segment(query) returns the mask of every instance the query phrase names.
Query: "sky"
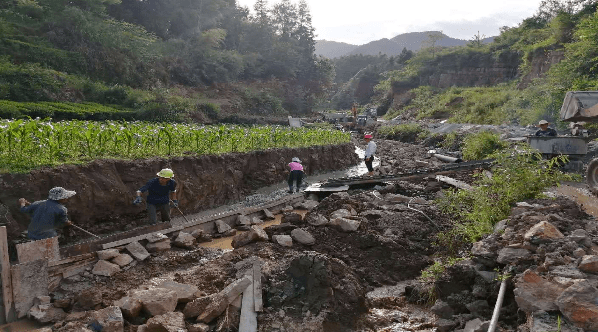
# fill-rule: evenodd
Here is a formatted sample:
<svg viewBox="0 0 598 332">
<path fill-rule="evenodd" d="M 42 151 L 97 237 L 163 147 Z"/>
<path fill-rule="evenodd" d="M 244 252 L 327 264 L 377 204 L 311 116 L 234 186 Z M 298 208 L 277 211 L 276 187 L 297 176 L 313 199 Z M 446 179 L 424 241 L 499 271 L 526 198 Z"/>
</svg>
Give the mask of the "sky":
<svg viewBox="0 0 598 332">
<path fill-rule="evenodd" d="M 359 45 L 384 38 L 391 38 L 397 35 L 410 32 L 435 31 L 441 31 L 449 37 L 470 40 L 476 35 L 487 37 L 499 35 L 499 28 L 504 26 L 513 27 L 535 14 L 542 0 L 431 0 L 307 0 L 312 17 L 312 25 L 315 29 L 316 39 L 322 39 Z M 237 0 L 239 5 L 249 7 L 252 11 L 255 0 Z M 268 0 L 270 6 L 281 1 L 275 0 Z M 299 0 L 291 0 L 296 4 Z"/>
</svg>

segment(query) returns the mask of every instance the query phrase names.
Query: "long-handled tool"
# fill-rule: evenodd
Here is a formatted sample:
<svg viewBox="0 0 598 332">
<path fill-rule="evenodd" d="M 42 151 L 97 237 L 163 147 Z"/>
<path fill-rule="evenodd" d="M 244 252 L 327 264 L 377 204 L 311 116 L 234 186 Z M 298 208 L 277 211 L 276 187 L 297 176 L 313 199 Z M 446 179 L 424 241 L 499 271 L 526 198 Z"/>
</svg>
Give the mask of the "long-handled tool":
<svg viewBox="0 0 598 332">
<path fill-rule="evenodd" d="M 178 206 L 179 205 L 174 204 L 173 200 L 171 199 L 170 198 L 170 202 L 172 202 L 175 207 L 181 214 L 187 223 L 189 223 L 189 221 L 184 214 L 180 209 Z"/>
<path fill-rule="evenodd" d="M 101 238 L 100 237 L 80 227 L 76 225 L 71 222 L 70 225 L 84 232 L 97 238 Z"/>
</svg>

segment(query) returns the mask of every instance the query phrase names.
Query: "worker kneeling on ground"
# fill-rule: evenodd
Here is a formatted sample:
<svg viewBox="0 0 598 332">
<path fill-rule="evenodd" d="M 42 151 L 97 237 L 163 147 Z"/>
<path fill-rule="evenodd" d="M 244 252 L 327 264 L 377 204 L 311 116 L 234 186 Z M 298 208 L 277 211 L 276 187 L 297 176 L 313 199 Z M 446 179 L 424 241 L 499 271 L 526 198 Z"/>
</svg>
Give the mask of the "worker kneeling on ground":
<svg viewBox="0 0 598 332">
<path fill-rule="evenodd" d="M 556 130 L 548 127 L 550 123 L 545 120 L 541 120 L 537 126 L 541 128 L 535 133 L 535 136 L 557 136 L 557 134 Z"/>
<path fill-rule="evenodd" d="M 293 193 L 293 185 L 296 181 L 296 191 L 299 192 L 302 182 L 304 175 L 304 171 L 303 167 L 299 158 L 293 156 L 292 162 L 288 164 L 291 170 L 288 179 L 289 193 Z"/>
<path fill-rule="evenodd" d="M 27 235 L 29 239 L 38 240 L 55 237 L 57 236 L 56 229 L 72 223 L 68 220 L 67 209 L 63 204 L 67 202 L 68 199 L 77 193 L 60 187 L 54 187 L 49 191 L 49 195 L 47 200 L 36 201 L 32 204 L 24 198 L 18 200 L 21 206 L 20 212 L 31 214 L 32 218 L 28 228 Z"/>
<path fill-rule="evenodd" d="M 160 211 L 162 222 L 170 221 L 170 208 L 169 203 L 171 200 L 175 207 L 178 207 L 178 201 L 176 198 L 176 183 L 173 178 L 175 173 L 170 169 L 166 168 L 157 173 L 157 177 L 150 180 L 142 187 L 137 192 L 137 196 L 133 203 L 137 205 L 142 203 L 142 193 L 148 191 L 147 202 L 147 209 L 149 216 L 149 221 L 151 225 L 157 224 L 157 211 Z"/>
</svg>

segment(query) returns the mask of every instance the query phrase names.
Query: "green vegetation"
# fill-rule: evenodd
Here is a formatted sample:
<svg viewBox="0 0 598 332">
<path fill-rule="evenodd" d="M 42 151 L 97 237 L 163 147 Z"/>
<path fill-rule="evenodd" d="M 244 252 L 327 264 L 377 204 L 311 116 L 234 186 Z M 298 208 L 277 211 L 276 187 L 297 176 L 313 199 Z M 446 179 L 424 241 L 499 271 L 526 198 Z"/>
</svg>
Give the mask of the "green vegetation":
<svg viewBox="0 0 598 332">
<path fill-rule="evenodd" d="M 94 103 L 66 103 L 51 102 L 23 103 L 4 100 L 0 100 L 0 118 L 10 119 L 31 118 L 51 118 L 54 120 L 66 120 L 70 119 L 91 120 L 133 120 L 137 114 L 130 110 L 125 110 Z"/>
<path fill-rule="evenodd" d="M 169 123 L 66 121 L 54 122 L 39 120 L 0 120 L 0 172 L 22 172 L 43 166 L 54 166 L 65 163 L 76 164 L 102 158 L 131 159 L 157 156 L 168 157 L 202 154 L 217 154 L 233 152 L 245 152 L 273 148 L 290 148 L 343 143 L 350 141 L 350 134 L 336 130 L 278 127 L 207 126 Z"/>
<path fill-rule="evenodd" d="M 386 139 L 390 139 L 397 140 L 405 142 L 414 142 L 425 138 L 429 135 L 429 131 L 418 124 L 414 123 L 408 123 L 410 124 L 388 125 L 378 128 L 378 135 Z"/>
<path fill-rule="evenodd" d="M 92 102 L 139 111 L 143 119 L 178 120 L 186 118 L 172 113 L 192 113 L 193 108 L 205 111 L 203 116 L 191 116 L 196 122 L 206 117 L 213 120 L 218 108 L 204 109 L 208 101 L 198 92 L 211 85 L 217 92 L 225 83 L 277 81 L 281 88 L 228 97 L 234 100 L 229 110 L 235 113 L 270 114 L 309 112 L 332 83 L 334 68 L 329 60 L 316 57 L 314 53 L 314 31 L 306 2 L 293 3 L 283 0 L 270 6 L 263 0 L 256 2 L 253 14 L 232 0 L 205 0 L 201 1 L 175 0 L 140 1 L 134 0 L 95 0 L 75 1 L 53 0 L 29 0 L 25 1 L 5 1 L 0 4 L 0 99 L 23 102 Z M 187 100 L 171 109 L 155 92 L 168 89 L 196 91 L 179 96 Z M 152 100 L 137 101 L 135 94 L 147 94 Z M 154 110 L 161 114 L 150 115 Z"/>
<path fill-rule="evenodd" d="M 449 232 L 439 237 L 440 245 L 448 249 L 457 248 L 462 241 L 468 241 L 475 242 L 483 236 L 492 232 L 495 223 L 506 218 L 509 214 L 513 204 L 520 201 L 540 197 L 543 190 L 551 186 L 557 185 L 561 181 L 574 179 L 572 175 L 564 174 L 557 167 L 566 161 L 566 157 L 559 157 L 549 160 L 542 159 L 540 154 L 531 152 L 517 154 L 513 156 L 507 151 L 495 154 L 497 164 L 492 168 L 491 176 L 479 175 L 473 190 L 459 190 L 455 192 L 448 191 L 443 198 L 439 199 L 438 203 L 444 211 L 459 216 L 464 222 L 458 224 Z"/>
<path fill-rule="evenodd" d="M 594 90 L 598 88 L 598 27 L 598 2 L 586 0 L 575 1 L 546 1 L 542 3 L 536 15 L 525 20 L 517 27 L 503 28 L 492 44 L 482 45 L 474 38 L 468 47 L 442 48 L 427 47 L 408 60 L 404 67 L 382 73 L 383 78 L 376 87 L 378 102 L 387 109 L 386 118 L 390 119 L 408 110 L 418 118 L 448 118 L 449 122 L 462 123 L 494 124 L 515 123 L 526 125 L 545 119 L 555 123 L 566 91 L 585 90 Z M 480 69 L 491 70 L 498 67 L 509 68 L 513 76 L 500 79 L 501 85 L 491 82 L 496 76 L 489 77 L 486 81 L 458 81 L 448 88 L 436 80 L 438 74 Z M 388 95 L 411 95 L 407 101 L 393 102 Z M 537 72 L 539 63 L 553 63 L 547 72 Z"/>
<path fill-rule="evenodd" d="M 468 135 L 464 138 L 462 151 L 464 160 L 481 160 L 492 157 L 496 153 L 505 149 L 508 147 L 508 143 L 501 140 L 499 136 L 496 134 L 488 132 L 478 132 L 480 133 Z"/>
</svg>

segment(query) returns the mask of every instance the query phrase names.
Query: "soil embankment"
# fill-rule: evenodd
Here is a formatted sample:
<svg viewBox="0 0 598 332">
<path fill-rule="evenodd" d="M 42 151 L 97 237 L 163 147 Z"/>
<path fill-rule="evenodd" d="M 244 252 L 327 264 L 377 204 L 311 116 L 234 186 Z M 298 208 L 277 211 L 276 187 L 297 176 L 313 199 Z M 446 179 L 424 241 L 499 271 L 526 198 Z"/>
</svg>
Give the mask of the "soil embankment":
<svg viewBox="0 0 598 332">
<path fill-rule="evenodd" d="M 5 205 L 3 213 L 10 237 L 14 238 L 27 228 L 29 217 L 19 212 L 17 202 L 18 198 L 24 197 L 31 201 L 45 199 L 50 188 L 57 186 L 61 186 L 78 193 L 67 204 L 70 218 L 77 224 L 95 233 L 100 234 L 129 229 L 145 222 L 146 214 L 144 206 L 135 206 L 131 204 L 136 190 L 155 175 L 160 169 L 168 167 L 174 170 L 178 186 L 178 197 L 182 211 L 186 213 L 192 213 L 239 200 L 253 190 L 282 181 L 286 178 L 288 164 L 292 157 L 299 157 L 302 161 L 307 174 L 340 169 L 356 164 L 358 160 L 353 143 L 342 145 L 287 149 L 275 149 L 245 153 L 181 157 L 166 159 L 160 158 L 128 161 L 116 160 L 98 160 L 86 165 L 66 165 L 56 168 L 35 170 L 25 174 L 7 174 L 0 176 L 0 203 Z"/>
</svg>

